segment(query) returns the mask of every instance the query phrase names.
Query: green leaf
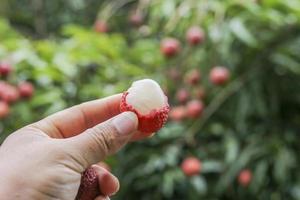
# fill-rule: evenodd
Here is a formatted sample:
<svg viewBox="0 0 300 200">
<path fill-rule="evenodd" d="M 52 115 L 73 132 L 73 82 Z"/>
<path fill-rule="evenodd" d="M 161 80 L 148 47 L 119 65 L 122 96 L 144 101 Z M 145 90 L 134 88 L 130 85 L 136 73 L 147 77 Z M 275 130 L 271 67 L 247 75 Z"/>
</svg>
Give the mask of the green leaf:
<svg viewBox="0 0 300 200">
<path fill-rule="evenodd" d="M 258 44 L 255 38 L 251 33 L 246 27 L 243 21 L 240 20 L 242 19 L 236 18 L 235 18 L 230 21 L 229 25 L 233 34 L 239 39 L 246 44 L 252 47 L 257 47 Z"/>
</svg>

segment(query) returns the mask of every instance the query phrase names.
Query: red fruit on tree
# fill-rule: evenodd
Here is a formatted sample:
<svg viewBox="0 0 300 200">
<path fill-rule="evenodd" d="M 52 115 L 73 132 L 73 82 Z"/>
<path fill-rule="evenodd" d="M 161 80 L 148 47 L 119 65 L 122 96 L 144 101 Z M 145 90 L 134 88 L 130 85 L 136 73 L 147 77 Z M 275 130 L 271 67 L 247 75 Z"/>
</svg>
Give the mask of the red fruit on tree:
<svg viewBox="0 0 300 200">
<path fill-rule="evenodd" d="M 249 185 L 252 179 L 252 173 L 249 169 L 245 169 L 243 170 L 239 173 L 238 180 L 239 184 L 245 187 Z"/>
<path fill-rule="evenodd" d="M 12 66 L 10 64 L 5 62 L 1 62 L 0 65 L 0 74 L 1 76 L 5 76 L 9 75 L 12 71 Z"/>
<path fill-rule="evenodd" d="M 181 165 L 181 168 L 183 172 L 186 176 L 191 176 L 198 175 L 201 171 L 202 167 L 201 163 L 199 159 L 195 157 L 189 157 L 185 159 L 184 160 Z"/>
<path fill-rule="evenodd" d="M 228 69 L 222 66 L 216 66 L 215 68 L 214 66 L 210 72 L 210 80 L 213 84 L 218 85 L 222 85 L 226 83 L 229 79 L 230 77 L 230 73 Z"/>
<path fill-rule="evenodd" d="M 193 70 L 188 71 L 185 76 L 185 80 L 188 84 L 195 85 L 198 83 L 199 83 L 201 77 L 200 74 L 199 70 L 195 69 L 191 69 Z"/>
<path fill-rule="evenodd" d="M 4 87 L 3 91 L 0 92 L 0 98 L 4 101 L 8 103 L 12 103 L 16 102 L 19 98 L 19 92 L 16 87 L 8 84 L 7 83 Z"/>
<path fill-rule="evenodd" d="M 129 111 L 134 112 L 137 116 L 139 121 L 138 130 L 144 134 L 142 135 L 149 136 L 153 134 L 151 133 L 157 132 L 166 122 L 168 117 L 169 109 L 168 99 L 159 85 L 154 81 L 150 79 L 143 79 L 145 80 L 140 80 L 133 83 L 131 87 L 125 92 L 124 92 L 121 100 L 120 107 L 121 112 Z"/>
<path fill-rule="evenodd" d="M 10 111 L 9 105 L 5 102 L 0 101 L 0 119 L 4 118 L 9 115 Z"/>
<path fill-rule="evenodd" d="M 204 109 L 204 105 L 203 105 L 202 101 L 198 100 L 192 100 L 188 102 L 186 108 L 187 106 L 187 115 L 189 118 L 193 118 L 193 119 L 198 117 L 202 114 Z"/>
<path fill-rule="evenodd" d="M 190 96 L 188 91 L 186 89 L 182 88 L 183 89 L 179 89 L 176 94 L 176 99 L 177 97 L 178 102 L 183 103 L 184 103 L 188 100 L 189 96 Z"/>
<path fill-rule="evenodd" d="M 178 54 L 181 48 L 180 42 L 176 39 L 174 38 L 166 38 L 162 40 L 161 43 L 160 49 L 164 56 L 168 57 L 172 57 Z"/>
<path fill-rule="evenodd" d="M 27 82 L 23 82 L 21 83 L 20 83 L 18 87 L 19 91 L 21 97 L 26 98 L 31 98 L 34 92 L 34 87 L 31 83 Z"/>
<path fill-rule="evenodd" d="M 193 26 L 189 28 L 186 34 L 186 38 L 189 44 L 191 45 L 195 45 L 199 44 L 203 42 L 205 38 L 205 35 L 203 31 L 200 27 L 196 26 Z"/>
<path fill-rule="evenodd" d="M 174 121 L 182 121 L 186 116 L 186 112 L 187 114 L 185 106 L 177 106 L 172 108 L 171 109 L 169 115 L 170 119 Z"/>
<path fill-rule="evenodd" d="M 103 20 L 98 19 L 95 23 L 94 26 L 95 31 L 99 33 L 106 33 L 110 30 L 109 29 L 107 22 Z"/>
<path fill-rule="evenodd" d="M 130 24 L 136 27 L 138 27 L 142 25 L 143 21 L 143 15 L 139 12 L 135 12 L 133 13 L 129 16 L 129 20 Z"/>
</svg>

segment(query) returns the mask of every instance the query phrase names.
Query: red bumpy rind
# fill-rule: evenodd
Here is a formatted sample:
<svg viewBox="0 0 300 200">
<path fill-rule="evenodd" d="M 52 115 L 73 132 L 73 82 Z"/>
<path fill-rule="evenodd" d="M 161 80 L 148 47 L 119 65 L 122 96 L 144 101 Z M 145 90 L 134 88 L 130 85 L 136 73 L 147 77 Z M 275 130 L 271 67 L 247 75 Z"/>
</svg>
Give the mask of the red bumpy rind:
<svg viewBox="0 0 300 200">
<path fill-rule="evenodd" d="M 99 188 L 98 178 L 95 169 L 91 168 L 90 166 L 83 174 L 81 180 L 81 182 L 78 193 L 75 200 L 94 200 L 97 196 L 101 195 Z"/>
<path fill-rule="evenodd" d="M 120 111 L 122 112 L 129 111 L 134 112 L 137 116 L 139 121 L 138 130 L 142 132 L 143 133 L 149 133 L 149 135 L 161 129 L 166 122 L 168 118 L 168 115 L 170 108 L 167 102 L 167 96 L 166 99 L 166 106 L 165 106 L 158 110 L 154 109 L 149 113 L 145 115 L 140 114 L 132 105 L 127 104 L 126 99 L 128 92 L 124 92 L 122 96 L 121 102 L 120 105 Z"/>
</svg>

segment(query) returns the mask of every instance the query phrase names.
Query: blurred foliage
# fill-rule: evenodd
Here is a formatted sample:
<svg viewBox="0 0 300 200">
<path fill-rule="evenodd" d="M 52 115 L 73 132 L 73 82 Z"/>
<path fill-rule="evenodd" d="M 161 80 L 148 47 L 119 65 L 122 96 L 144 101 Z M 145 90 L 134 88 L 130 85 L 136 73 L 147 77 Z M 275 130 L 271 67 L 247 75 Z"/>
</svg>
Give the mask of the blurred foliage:
<svg viewBox="0 0 300 200">
<path fill-rule="evenodd" d="M 146 77 L 155 79 L 168 89 L 171 105 L 177 105 L 175 94 L 178 88 L 185 87 L 190 91 L 193 89 L 182 81 L 173 81 L 167 77 L 168 70 L 175 67 L 183 74 L 191 69 L 199 69 L 202 74 L 201 86 L 206 89 L 206 96 L 203 100 L 206 105 L 203 115 L 197 119 L 178 122 L 169 122 L 154 138 L 128 145 L 123 151 L 108 160 L 121 182 L 121 192 L 113 199 L 158 199 L 188 199 L 192 200 L 201 198 L 209 200 L 220 199 L 300 199 L 299 144 L 300 116 L 300 1 L 296 0 L 226 0 L 222 1 L 214 0 L 163 0 L 142 0 L 137 2 L 123 1 L 108 2 L 100 8 L 99 16 L 104 18 L 111 27 L 112 33 L 104 34 L 97 33 L 90 29 L 75 25 L 64 26 L 61 32 L 62 37 L 34 41 L 25 38 L 11 29 L 5 20 L 0 20 L 0 59 L 12 62 L 15 67 L 14 75 L 9 78 L 11 82 L 30 80 L 36 84 L 37 91 L 31 102 L 23 102 L 13 105 L 11 115 L 0 123 L 2 141 L 7 134 L 20 127 L 69 106 L 85 101 L 106 96 L 126 89 L 133 80 Z M 160 52 L 160 39 L 170 36 L 175 37 L 182 42 L 182 52 L 174 59 L 165 59 Z M 209 70 L 216 65 L 226 66 L 231 72 L 231 80 L 225 87 L 218 87 L 211 84 L 208 79 Z M 200 175 L 188 178 L 182 172 L 179 167 L 182 159 L 193 154 L 201 160 L 203 168 Z M 190 47 L 185 40 L 185 32 L 191 25 L 198 25 L 204 29 L 206 36 L 205 42 L 198 47 Z M 129 8 L 139 10 L 144 16 L 144 25 L 138 28 L 131 27 L 127 21 L 130 12 L 127 3 L 133 4 Z M 247 187 L 243 187 L 237 183 L 236 178 L 243 168 L 249 168 L 253 174 L 251 184 Z M 49 9 L 49 13 L 57 11 Z"/>
</svg>

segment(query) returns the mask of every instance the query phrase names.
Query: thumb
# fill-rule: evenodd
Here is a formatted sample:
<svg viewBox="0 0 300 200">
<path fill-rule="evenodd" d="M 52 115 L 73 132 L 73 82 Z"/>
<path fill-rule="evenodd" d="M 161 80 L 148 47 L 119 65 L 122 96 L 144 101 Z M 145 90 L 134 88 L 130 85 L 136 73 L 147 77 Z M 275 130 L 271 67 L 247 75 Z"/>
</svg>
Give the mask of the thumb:
<svg viewBox="0 0 300 200">
<path fill-rule="evenodd" d="M 74 137 L 68 139 L 65 144 L 70 151 L 71 157 L 75 159 L 84 169 L 91 165 L 96 163 L 103 159 L 107 156 L 116 152 L 122 147 L 129 141 L 133 134 L 137 130 L 138 124 L 138 120 L 136 115 L 132 112 L 125 112 L 120 114 L 109 120 L 95 126 Z"/>
</svg>

